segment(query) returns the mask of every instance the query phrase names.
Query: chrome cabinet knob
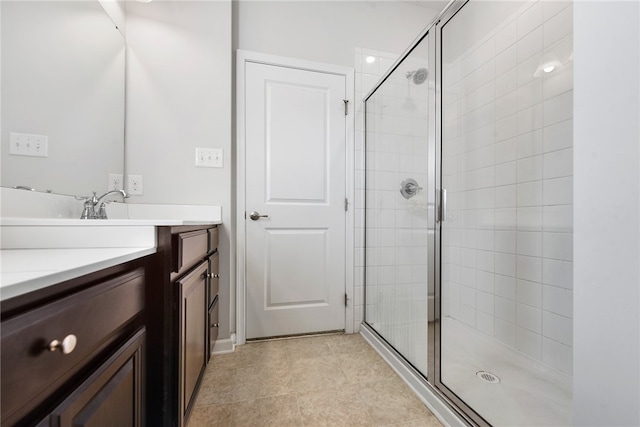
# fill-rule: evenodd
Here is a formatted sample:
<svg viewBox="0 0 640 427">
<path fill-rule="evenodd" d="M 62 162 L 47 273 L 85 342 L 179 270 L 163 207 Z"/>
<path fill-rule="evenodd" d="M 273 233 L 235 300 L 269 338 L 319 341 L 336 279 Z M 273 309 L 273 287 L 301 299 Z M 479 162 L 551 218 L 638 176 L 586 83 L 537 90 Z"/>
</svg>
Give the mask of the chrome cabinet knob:
<svg viewBox="0 0 640 427">
<path fill-rule="evenodd" d="M 217 327 L 215 328 L 219 327 L 219 323 L 215 323 L 211 325 L 213 326 L 211 327 Z"/>
<path fill-rule="evenodd" d="M 203 273 L 203 278 L 220 278 L 220 274 L 216 273 L 215 274 L 211 273 Z"/>
<path fill-rule="evenodd" d="M 270 216 L 266 215 L 262 215 L 257 212 L 258 211 L 254 211 L 250 213 L 250 218 L 254 221 L 256 221 L 261 218 L 267 218 Z"/>
<path fill-rule="evenodd" d="M 213 274 L 212 277 L 215 278 L 220 278 L 220 274 L 216 273 L 217 274 Z"/>
<path fill-rule="evenodd" d="M 51 341 L 48 346 L 49 351 L 53 352 L 58 351 L 62 352 L 64 354 L 69 354 L 74 351 L 77 344 L 77 337 L 72 334 L 68 334 L 62 341 L 54 340 Z"/>
</svg>

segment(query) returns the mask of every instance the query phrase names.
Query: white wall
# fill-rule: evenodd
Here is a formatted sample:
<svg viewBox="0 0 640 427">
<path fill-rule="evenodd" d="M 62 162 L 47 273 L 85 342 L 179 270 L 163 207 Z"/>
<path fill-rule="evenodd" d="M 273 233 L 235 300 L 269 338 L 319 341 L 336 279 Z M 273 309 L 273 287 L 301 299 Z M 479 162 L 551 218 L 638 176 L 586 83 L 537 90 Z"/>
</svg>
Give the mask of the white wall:
<svg viewBox="0 0 640 427">
<path fill-rule="evenodd" d="M 574 4 L 575 63 L 574 152 L 575 253 L 574 260 L 575 293 L 574 301 L 574 424 L 582 426 L 626 425 L 640 426 L 640 223 L 640 131 L 639 127 L 640 109 L 640 6 L 638 2 L 578 2 Z"/>
<path fill-rule="evenodd" d="M 126 7 L 125 0 L 98 0 L 106 12 L 118 28 L 124 34 L 126 34 L 126 30 L 125 7 Z"/>
<path fill-rule="evenodd" d="M 399 54 L 404 51 L 436 14 L 438 10 L 414 5 L 407 2 L 381 1 L 242 1 L 234 2 L 235 13 L 234 20 L 237 48 L 247 50 L 339 65 L 354 67 L 354 48 L 359 47 Z"/>
<path fill-rule="evenodd" d="M 143 175 L 144 196 L 131 196 L 131 203 L 151 203 L 209 205 L 222 205 L 222 224 L 219 249 L 221 255 L 220 318 L 220 338 L 228 338 L 229 328 L 230 287 L 234 282 L 232 234 L 231 162 L 231 98 L 232 92 L 231 71 L 231 1 L 159 1 L 149 3 L 127 2 L 127 92 L 126 173 Z M 224 168 L 195 168 L 195 147 L 220 148 L 224 150 Z"/>
</svg>

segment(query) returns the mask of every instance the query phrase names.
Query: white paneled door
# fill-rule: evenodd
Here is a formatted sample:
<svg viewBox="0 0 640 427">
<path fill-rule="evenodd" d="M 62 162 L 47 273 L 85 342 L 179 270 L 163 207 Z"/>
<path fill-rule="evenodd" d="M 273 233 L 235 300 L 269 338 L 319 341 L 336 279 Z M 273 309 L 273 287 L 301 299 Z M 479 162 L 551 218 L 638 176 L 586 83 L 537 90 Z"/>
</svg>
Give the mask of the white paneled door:
<svg viewBox="0 0 640 427">
<path fill-rule="evenodd" d="M 345 224 L 346 122 L 344 102 L 346 87 L 345 76 L 321 72 L 251 62 L 247 62 L 245 78 L 246 198 L 246 338 L 256 338 L 345 329 Z"/>
</svg>

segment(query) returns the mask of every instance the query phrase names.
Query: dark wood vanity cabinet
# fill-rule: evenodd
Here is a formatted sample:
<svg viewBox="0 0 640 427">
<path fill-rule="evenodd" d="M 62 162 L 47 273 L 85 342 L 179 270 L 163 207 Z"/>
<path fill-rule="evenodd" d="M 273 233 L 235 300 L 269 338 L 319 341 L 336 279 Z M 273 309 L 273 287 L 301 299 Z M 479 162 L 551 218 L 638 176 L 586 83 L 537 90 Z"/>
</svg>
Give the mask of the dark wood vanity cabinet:
<svg viewBox="0 0 640 427">
<path fill-rule="evenodd" d="M 216 337 L 218 323 L 216 301 L 219 275 L 218 264 L 218 230 L 216 226 L 204 226 L 157 227 L 158 252 L 148 291 L 150 297 L 149 320 L 149 344 L 149 349 L 162 349 L 162 357 L 149 358 L 149 390 L 148 399 L 149 425 L 184 427 L 196 400 L 198 389 Z"/>
<path fill-rule="evenodd" d="M 143 426 L 144 422 L 142 406 L 142 393 L 145 379 L 143 375 L 144 358 L 143 354 L 145 333 L 143 328 L 126 342 L 106 361 L 75 391 L 61 404 L 52 413 L 41 425 L 67 427 L 112 426 Z"/>
<path fill-rule="evenodd" d="M 185 277 L 176 283 L 179 288 L 180 307 L 179 328 L 179 356 L 180 374 L 183 378 L 180 382 L 180 410 L 185 417 L 193 403 L 196 388 L 207 362 L 207 333 L 206 329 L 207 291 L 206 280 L 207 282 L 208 267 L 205 260 L 198 267 Z"/>
<path fill-rule="evenodd" d="M 145 260 L 138 260 L 55 285 L 2 302 L 1 413 L 2 426 L 23 425 L 56 426 L 113 425 L 124 426 L 145 426 L 145 390 L 146 382 L 144 357 L 146 332 L 144 324 L 145 289 Z"/>
</svg>

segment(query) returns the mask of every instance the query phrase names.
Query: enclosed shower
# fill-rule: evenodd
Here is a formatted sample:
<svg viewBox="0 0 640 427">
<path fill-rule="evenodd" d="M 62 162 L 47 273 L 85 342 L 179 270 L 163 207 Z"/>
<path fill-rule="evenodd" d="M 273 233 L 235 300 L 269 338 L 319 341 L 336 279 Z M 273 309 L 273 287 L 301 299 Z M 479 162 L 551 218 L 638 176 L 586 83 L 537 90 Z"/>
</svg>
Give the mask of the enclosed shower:
<svg viewBox="0 0 640 427">
<path fill-rule="evenodd" d="M 557 1 L 490 2 L 469 0 L 452 3 L 416 40 L 365 97 L 365 308 L 363 333 L 400 366 L 399 370 L 428 402 L 438 402 L 466 423 L 481 425 L 566 425 L 571 423 L 572 327 L 572 229 L 572 107 L 572 3 Z"/>
</svg>

